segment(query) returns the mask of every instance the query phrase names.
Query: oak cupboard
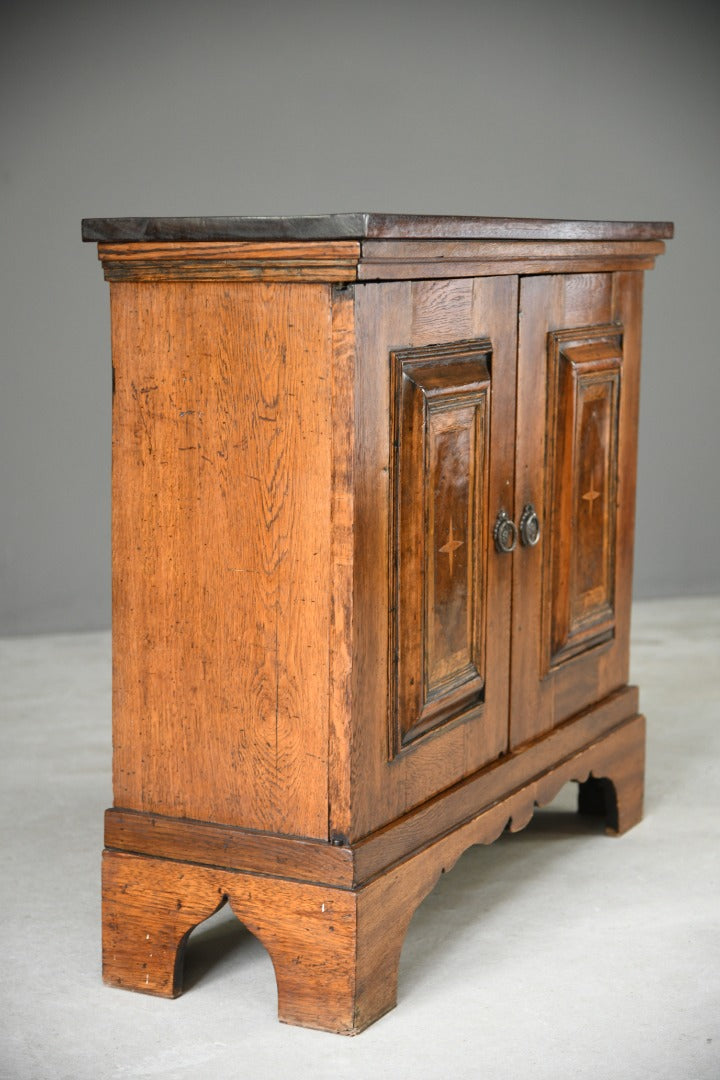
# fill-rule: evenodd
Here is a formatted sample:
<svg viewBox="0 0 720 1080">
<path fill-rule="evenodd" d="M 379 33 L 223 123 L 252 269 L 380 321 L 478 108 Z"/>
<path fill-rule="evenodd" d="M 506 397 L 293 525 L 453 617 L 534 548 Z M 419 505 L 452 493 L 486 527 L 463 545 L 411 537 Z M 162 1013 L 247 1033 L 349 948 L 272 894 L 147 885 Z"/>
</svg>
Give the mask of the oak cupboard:
<svg viewBox="0 0 720 1080">
<path fill-rule="evenodd" d="M 181 991 L 183 946 L 191 930 L 226 901 L 273 956 L 281 1020 L 340 1032 L 356 1033 L 395 1005 L 399 956 L 405 931 L 418 904 L 467 847 L 519 828 L 568 781 L 578 781 L 580 812 L 604 815 L 609 832 L 622 833 L 642 816 L 644 725 L 628 670 L 642 282 L 673 229 L 667 224 L 348 214 L 309 218 L 91 219 L 82 223 L 85 240 L 96 241 L 111 295 L 113 381 L 113 808 L 107 811 L 103 879 L 104 978 L 111 984 L 171 997 Z"/>
</svg>

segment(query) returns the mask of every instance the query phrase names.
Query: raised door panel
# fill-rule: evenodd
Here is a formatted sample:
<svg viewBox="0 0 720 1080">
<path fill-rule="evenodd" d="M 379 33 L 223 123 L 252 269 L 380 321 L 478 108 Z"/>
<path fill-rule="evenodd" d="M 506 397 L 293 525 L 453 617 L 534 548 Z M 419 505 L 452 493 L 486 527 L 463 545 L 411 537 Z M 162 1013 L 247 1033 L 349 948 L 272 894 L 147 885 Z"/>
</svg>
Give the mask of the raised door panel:
<svg viewBox="0 0 720 1080">
<path fill-rule="evenodd" d="M 484 700 L 484 648 L 485 548 L 482 541 L 487 532 L 491 342 L 487 339 L 391 352 L 393 432 L 392 535 L 391 568 L 393 579 L 392 612 L 392 707 L 391 740 L 393 753 L 398 753 L 419 738 L 456 719 L 471 719 Z"/>
<path fill-rule="evenodd" d="M 344 816 L 341 802 L 331 808 L 331 832 L 356 839 L 393 820 L 497 758 L 507 747 L 511 564 L 490 554 L 493 515 L 499 505 L 512 509 L 517 299 L 517 278 L 389 283 L 354 287 L 356 328 L 353 643 L 350 796 Z"/>
<path fill-rule="evenodd" d="M 640 274 L 603 274 L 524 279 L 522 286 L 518 368 L 518 445 L 516 514 L 532 504 L 541 526 L 538 544 L 520 544 L 514 556 L 513 603 L 514 607 L 511 742 L 514 747 L 556 726 L 626 682 L 635 465 L 639 339 L 638 323 Z"/>
<path fill-rule="evenodd" d="M 618 326 L 600 326 L 576 330 L 551 332 L 548 338 L 547 475 L 545 567 L 543 576 L 545 624 L 543 630 L 546 674 L 574 656 L 612 638 L 615 620 L 614 599 L 614 572 L 616 545 L 616 496 L 618 476 L 618 427 L 622 364 L 622 329 Z"/>
</svg>

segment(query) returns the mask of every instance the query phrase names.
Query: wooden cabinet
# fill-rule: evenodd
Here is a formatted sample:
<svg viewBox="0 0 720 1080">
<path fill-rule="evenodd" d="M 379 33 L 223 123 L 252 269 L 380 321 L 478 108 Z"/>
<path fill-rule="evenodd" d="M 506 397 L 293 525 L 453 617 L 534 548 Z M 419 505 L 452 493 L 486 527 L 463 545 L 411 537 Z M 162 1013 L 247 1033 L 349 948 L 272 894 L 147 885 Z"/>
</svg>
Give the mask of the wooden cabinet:
<svg viewBox="0 0 720 1080">
<path fill-rule="evenodd" d="M 673 230 L 663 223 L 591 223 L 357 214 L 295 219 L 111 219 L 85 221 L 84 238 L 96 241 L 111 290 L 113 358 L 113 663 L 114 805 L 107 813 L 104 861 L 104 972 L 110 984 L 173 996 L 181 990 L 183 944 L 191 929 L 226 901 L 272 953 L 281 1020 L 343 1032 L 359 1031 L 395 1004 L 398 961 L 405 931 L 419 902 L 466 848 L 519 828 L 570 779 L 580 783 L 580 811 L 604 814 L 610 831 L 623 832 L 641 817 L 645 731 L 634 688 L 627 686 L 642 279 Z"/>
</svg>

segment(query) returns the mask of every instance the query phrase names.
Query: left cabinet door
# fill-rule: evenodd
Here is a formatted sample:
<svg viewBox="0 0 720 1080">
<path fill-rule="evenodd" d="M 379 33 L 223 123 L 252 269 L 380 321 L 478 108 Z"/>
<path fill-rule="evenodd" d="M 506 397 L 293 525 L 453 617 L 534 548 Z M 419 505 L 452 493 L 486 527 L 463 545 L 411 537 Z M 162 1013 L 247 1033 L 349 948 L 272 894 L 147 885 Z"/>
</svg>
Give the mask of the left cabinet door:
<svg viewBox="0 0 720 1080">
<path fill-rule="evenodd" d="M 498 757 L 507 748 L 511 558 L 496 553 L 492 542 L 494 520 L 500 511 L 512 512 L 517 281 L 514 277 L 469 280 L 400 282 L 356 287 L 357 377 L 356 381 L 355 542 L 354 769 L 356 792 L 352 830 L 360 836 L 394 819 Z"/>
</svg>

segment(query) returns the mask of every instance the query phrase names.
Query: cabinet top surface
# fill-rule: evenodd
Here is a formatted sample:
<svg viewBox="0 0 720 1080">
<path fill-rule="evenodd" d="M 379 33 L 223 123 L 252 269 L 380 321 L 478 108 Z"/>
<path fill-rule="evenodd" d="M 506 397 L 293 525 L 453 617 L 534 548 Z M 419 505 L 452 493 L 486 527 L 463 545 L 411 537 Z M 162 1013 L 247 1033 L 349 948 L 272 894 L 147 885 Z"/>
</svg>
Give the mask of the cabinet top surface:
<svg viewBox="0 0 720 1080">
<path fill-rule="evenodd" d="M 84 241 L 118 243 L 149 242 L 201 242 L 254 240 L 263 241 L 399 239 L 408 240 L 592 240 L 604 241 L 669 239 L 673 234 L 673 224 L 668 222 L 582 221 L 524 218 L 368 213 L 358 212 L 305 216 L 148 217 L 88 218 L 82 221 L 82 237 Z"/>
</svg>

